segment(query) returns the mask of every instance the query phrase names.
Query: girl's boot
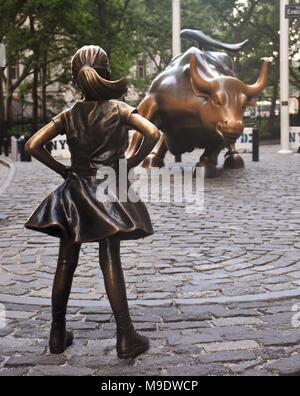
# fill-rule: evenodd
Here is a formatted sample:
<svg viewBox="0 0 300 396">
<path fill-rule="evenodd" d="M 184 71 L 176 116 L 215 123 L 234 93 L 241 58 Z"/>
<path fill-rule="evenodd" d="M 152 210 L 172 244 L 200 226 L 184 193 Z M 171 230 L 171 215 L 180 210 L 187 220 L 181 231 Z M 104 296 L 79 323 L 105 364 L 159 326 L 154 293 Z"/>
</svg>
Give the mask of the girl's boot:
<svg viewBox="0 0 300 396">
<path fill-rule="evenodd" d="M 64 352 L 66 348 L 72 344 L 73 340 L 73 332 L 66 331 L 66 327 L 65 312 L 53 312 L 53 319 L 51 327 L 50 335 L 49 344 L 50 353 L 55 354 L 60 354 Z"/>
<path fill-rule="evenodd" d="M 127 359 L 136 357 L 144 352 L 149 349 L 150 344 L 148 338 L 137 333 L 134 328 L 129 316 L 119 316 L 116 317 L 117 325 L 117 354 L 120 359 Z"/>
</svg>

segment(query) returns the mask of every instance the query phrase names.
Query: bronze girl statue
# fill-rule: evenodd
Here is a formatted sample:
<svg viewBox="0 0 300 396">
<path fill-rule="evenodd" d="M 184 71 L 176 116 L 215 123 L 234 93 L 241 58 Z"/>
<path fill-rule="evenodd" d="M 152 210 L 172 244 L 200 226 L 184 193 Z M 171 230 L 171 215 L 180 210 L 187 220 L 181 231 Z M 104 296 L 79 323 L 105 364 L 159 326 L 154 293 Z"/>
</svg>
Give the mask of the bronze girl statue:
<svg viewBox="0 0 300 396">
<path fill-rule="evenodd" d="M 134 329 L 130 316 L 122 267 L 120 257 L 120 240 L 139 239 L 152 234 L 153 230 L 147 209 L 141 201 L 135 203 L 128 201 L 123 203 L 118 197 L 112 202 L 100 202 L 96 192 L 101 182 L 96 176 L 98 170 L 105 166 L 109 166 L 116 170 L 118 180 L 118 161 L 124 158 L 128 143 L 128 127 L 134 128 L 144 136 L 143 143 L 138 152 L 129 158 L 127 163 L 129 169 L 141 163 L 154 147 L 161 134 L 154 125 L 139 115 L 135 109 L 118 100 L 126 91 L 126 80 L 110 81 L 110 69 L 108 57 L 104 50 L 97 46 L 85 46 L 78 50 L 72 60 L 72 71 L 73 81 L 85 96 L 85 100 L 76 102 L 72 108 L 59 114 L 47 125 L 35 134 L 28 142 L 26 148 L 35 158 L 63 177 L 65 181 L 41 203 L 26 223 L 27 228 L 61 238 L 58 261 L 52 292 L 52 323 L 49 342 L 50 352 L 55 354 L 62 353 L 73 341 L 73 334 L 66 330 L 65 316 L 74 273 L 77 266 L 81 244 L 85 242 L 98 242 L 100 264 L 103 274 L 107 295 L 113 311 L 117 327 L 117 356 L 124 359 L 134 357 L 149 349 L 149 342 L 147 338 L 138 334 Z M 71 156 L 71 167 L 67 167 L 55 160 L 44 146 L 59 134 L 66 134 Z"/>
</svg>

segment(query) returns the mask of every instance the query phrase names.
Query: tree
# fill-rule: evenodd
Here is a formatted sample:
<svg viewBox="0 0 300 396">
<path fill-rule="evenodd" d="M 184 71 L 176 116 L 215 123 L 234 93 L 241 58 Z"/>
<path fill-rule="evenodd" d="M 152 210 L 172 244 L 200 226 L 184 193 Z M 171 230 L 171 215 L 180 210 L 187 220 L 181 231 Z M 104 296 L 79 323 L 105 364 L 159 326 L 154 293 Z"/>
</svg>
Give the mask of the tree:
<svg viewBox="0 0 300 396">
<path fill-rule="evenodd" d="M 14 0 L 8 1 L 0 0 L 0 42 L 4 42 L 7 46 L 7 60 L 8 64 L 6 77 L 4 73 L 4 69 L 0 68 L 0 136 L 3 135 L 7 127 L 11 121 L 11 109 L 12 95 L 14 90 L 29 74 L 28 67 L 24 67 L 24 71 L 14 84 L 12 84 L 11 73 L 12 73 L 11 66 L 14 61 L 14 54 L 18 52 L 19 48 L 17 44 L 18 40 L 16 40 L 18 29 L 23 25 L 25 21 L 24 17 L 21 13 L 26 1 L 18 0 Z M 6 96 L 4 97 L 3 85 L 6 85 Z M 11 34 L 15 31 L 17 31 L 15 35 Z"/>
<path fill-rule="evenodd" d="M 239 42 L 245 39 L 249 40 L 247 46 L 239 53 L 235 55 L 235 62 L 237 66 L 237 71 L 240 78 L 247 83 L 252 83 L 257 80 L 261 62 L 261 58 L 266 57 L 272 58 L 272 62 L 269 74 L 269 85 L 266 91 L 266 95 L 271 97 L 271 109 L 267 127 L 268 131 L 272 132 L 274 128 L 276 115 L 276 102 L 278 98 L 279 88 L 279 2 L 271 0 L 249 0 L 245 1 L 235 0 L 211 0 L 206 11 L 208 15 L 215 15 L 217 22 L 216 35 L 221 39 L 225 41 Z"/>
<path fill-rule="evenodd" d="M 165 68 L 172 58 L 171 48 L 172 36 L 172 0 L 65 0 L 50 0 L 46 2 L 42 0 L 0 0 L 0 39 L 7 45 L 8 65 L 4 73 L 1 69 L 0 76 L 0 120 L 1 132 L 5 121 L 6 125 L 11 124 L 11 103 L 14 92 L 25 93 L 27 98 L 31 95 L 33 106 L 32 131 L 37 130 L 38 108 L 45 122 L 48 116 L 48 103 L 59 101 L 51 93 L 50 88 L 55 83 L 59 83 L 63 91 L 70 82 L 70 58 L 80 46 L 88 44 L 100 45 L 106 50 L 110 58 L 112 67 L 112 79 L 126 75 L 138 59 L 152 59 L 155 71 L 144 80 L 131 80 L 144 93 L 156 75 Z M 257 78 L 261 62 L 260 58 L 264 56 L 273 57 L 267 93 L 272 99 L 271 115 L 268 128 L 272 131 L 275 120 L 275 109 L 279 88 L 279 16 L 278 1 L 267 0 L 185 0 L 182 3 L 182 27 L 202 30 L 206 33 L 227 42 L 238 42 L 248 38 L 249 42 L 248 46 L 238 54 L 234 55 L 240 78 L 246 82 L 253 83 Z M 293 21 L 291 28 L 292 45 L 299 39 L 299 21 Z M 12 66 L 18 62 L 22 65 L 22 73 L 16 80 L 11 79 Z M 291 78 L 293 83 L 300 84 L 300 69 L 291 67 Z M 195 43 L 183 41 L 182 46 L 184 50 Z M 291 58 L 298 55 L 291 51 Z M 5 98 L 3 91 L 5 84 Z"/>
<path fill-rule="evenodd" d="M 80 46 L 87 44 L 97 44 L 103 46 L 107 51 L 112 61 L 113 69 L 113 77 L 127 74 L 136 54 L 131 38 L 132 30 L 132 21 L 130 12 L 128 12 L 131 0 L 79 0 L 75 2 L 71 0 L 48 0 L 46 6 L 43 0 L 10 1 L 0 0 L 0 29 L 1 37 L 7 46 L 8 64 L 6 70 L 1 73 L 2 82 L 1 89 L 5 83 L 5 96 L 0 92 L 0 114 L 3 108 L 3 114 L 2 118 L 8 128 L 11 124 L 11 106 L 13 94 L 16 90 L 28 95 L 31 91 L 32 103 L 32 131 L 37 130 L 38 109 L 42 108 L 44 122 L 47 117 L 47 102 L 54 98 L 49 97 L 47 89 L 56 82 L 66 85 L 70 82 L 70 58 Z M 11 67 L 18 62 L 23 70 L 20 76 L 14 81 L 11 77 Z M 40 101 L 39 89 L 43 96 Z M 7 19 L 7 13 L 12 16 Z"/>
</svg>

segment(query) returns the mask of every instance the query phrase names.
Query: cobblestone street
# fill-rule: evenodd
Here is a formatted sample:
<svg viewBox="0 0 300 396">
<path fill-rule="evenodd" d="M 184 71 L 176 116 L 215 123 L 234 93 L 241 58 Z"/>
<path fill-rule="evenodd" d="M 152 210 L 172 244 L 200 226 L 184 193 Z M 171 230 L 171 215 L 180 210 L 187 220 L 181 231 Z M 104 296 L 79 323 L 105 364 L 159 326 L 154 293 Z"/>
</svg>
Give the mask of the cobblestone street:
<svg viewBox="0 0 300 396">
<path fill-rule="evenodd" d="M 2 187 L 6 180 L 8 175 L 8 167 L 7 167 L 0 162 L 0 188 Z"/>
<path fill-rule="evenodd" d="M 279 375 L 300 375 L 300 284 L 300 155 L 279 156 L 277 146 L 262 146 L 260 163 L 252 163 L 250 154 L 243 154 L 246 164 L 246 170 L 222 171 L 219 178 L 205 180 L 205 210 L 201 213 L 185 210 L 184 204 L 147 203 L 156 234 L 143 240 L 122 242 L 122 257 L 133 318 L 137 328 L 151 339 L 151 350 L 133 361 L 117 360 L 115 349 L 115 326 L 106 296 L 98 261 L 97 243 L 83 245 L 70 299 L 68 321 L 69 329 L 74 330 L 75 342 L 63 355 L 53 356 L 47 350 L 50 321 L 50 297 L 58 250 L 58 239 L 24 229 L 24 223 L 38 203 L 60 183 L 61 179 L 36 161 L 29 163 L 16 163 L 15 175 L 6 190 L 1 191 L 9 170 L 0 163 L 0 302 L 6 310 L 6 326 L 0 327 L 0 375 L 7 375 Z M 184 156 L 184 164 L 194 165 L 199 159 L 199 151 Z"/>
</svg>

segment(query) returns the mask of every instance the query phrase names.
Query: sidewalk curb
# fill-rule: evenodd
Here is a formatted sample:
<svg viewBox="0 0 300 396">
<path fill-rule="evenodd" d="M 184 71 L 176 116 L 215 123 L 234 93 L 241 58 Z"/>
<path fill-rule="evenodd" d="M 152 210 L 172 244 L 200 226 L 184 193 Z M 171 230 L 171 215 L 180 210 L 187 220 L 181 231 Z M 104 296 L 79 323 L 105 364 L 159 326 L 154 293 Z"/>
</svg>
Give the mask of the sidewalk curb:
<svg viewBox="0 0 300 396">
<path fill-rule="evenodd" d="M 249 303 L 262 302 L 272 302 L 291 299 L 300 298 L 300 288 L 291 290 L 276 292 L 272 292 L 257 294 L 237 296 L 227 297 L 203 298 L 193 299 L 178 299 L 152 300 L 129 300 L 129 304 L 132 308 L 134 306 L 153 307 L 159 307 L 189 305 L 211 305 L 215 304 L 220 305 Z M 51 302 L 50 298 L 26 297 L 0 294 L 0 303 L 25 305 L 34 306 L 51 306 Z M 71 299 L 68 304 L 69 307 L 87 308 L 98 307 L 106 308 L 110 306 L 108 300 L 104 299 L 94 300 L 73 300 Z"/>
<path fill-rule="evenodd" d="M 5 182 L 0 186 L 0 196 L 4 193 L 9 186 L 13 179 L 16 172 L 16 168 L 14 163 L 10 161 L 5 160 L 2 158 L 0 158 L 0 163 L 9 168 L 9 173 L 7 177 Z"/>
</svg>

